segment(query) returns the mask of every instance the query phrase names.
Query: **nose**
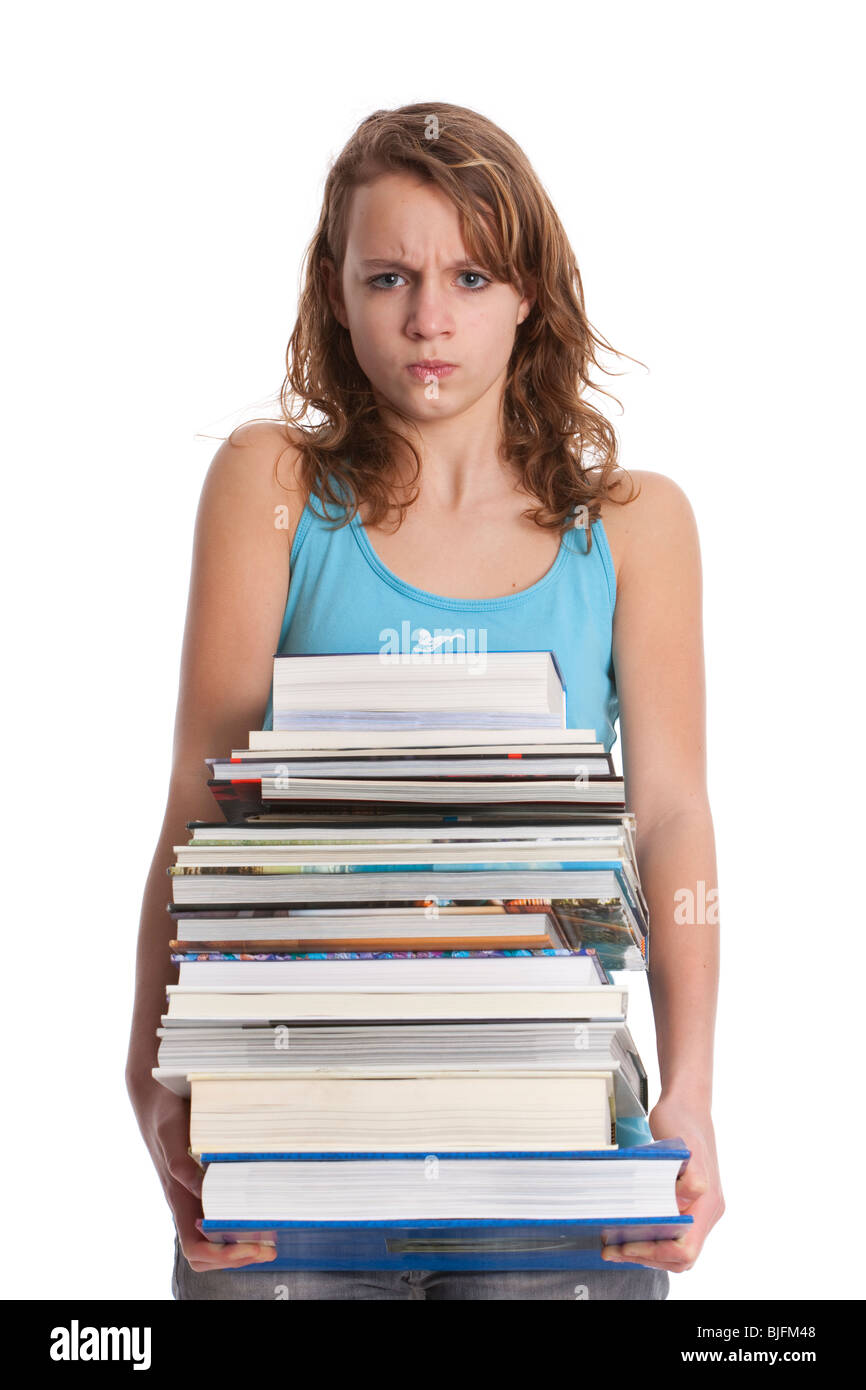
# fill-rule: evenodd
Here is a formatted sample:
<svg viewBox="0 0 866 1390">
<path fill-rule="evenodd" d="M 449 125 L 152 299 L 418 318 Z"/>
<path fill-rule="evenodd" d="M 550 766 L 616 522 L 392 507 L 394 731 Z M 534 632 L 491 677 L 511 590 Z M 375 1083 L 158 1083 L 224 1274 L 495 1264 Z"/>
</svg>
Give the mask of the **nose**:
<svg viewBox="0 0 866 1390">
<path fill-rule="evenodd" d="M 406 330 L 412 337 L 431 343 L 442 336 L 450 334 L 453 330 L 453 317 L 446 299 L 447 290 L 430 278 L 421 277 L 414 287 L 410 296 Z"/>
</svg>

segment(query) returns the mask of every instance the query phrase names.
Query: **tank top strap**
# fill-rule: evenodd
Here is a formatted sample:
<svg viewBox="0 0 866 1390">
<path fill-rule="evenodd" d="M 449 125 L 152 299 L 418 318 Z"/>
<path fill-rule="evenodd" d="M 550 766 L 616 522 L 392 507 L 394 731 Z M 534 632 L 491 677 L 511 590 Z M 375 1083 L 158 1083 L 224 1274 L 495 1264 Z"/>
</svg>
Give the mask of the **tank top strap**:
<svg viewBox="0 0 866 1390">
<path fill-rule="evenodd" d="M 318 534 L 325 542 L 339 532 L 333 526 L 333 522 L 339 520 L 345 507 L 346 492 L 336 477 L 331 473 L 330 478 L 331 485 L 341 501 L 337 503 L 330 503 L 315 495 L 307 498 L 296 528 L 290 555 L 290 569 L 294 569 L 307 536 L 311 531 Z M 349 527 L 339 529 L 347 532 Z"/>
</svg>

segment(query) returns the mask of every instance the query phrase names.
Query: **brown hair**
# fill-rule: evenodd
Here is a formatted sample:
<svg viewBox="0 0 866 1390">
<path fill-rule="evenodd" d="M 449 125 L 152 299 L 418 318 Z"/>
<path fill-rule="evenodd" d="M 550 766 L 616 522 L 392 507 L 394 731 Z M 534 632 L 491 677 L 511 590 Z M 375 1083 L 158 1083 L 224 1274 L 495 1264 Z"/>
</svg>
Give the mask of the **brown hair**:
<svg viewBox="0 0 866 1390">
<path fill-rule="evenodd" d="M 548 196 L 519 144 L 491 121 L 470 109 L 446 103 L 419 103 L 373 113 L 363 120 L 329 169 L 318 226 L 308 246 L 297 319 L 286 351 L 286 374 L 280 392 L 280 408 L 299 450 L 297 477 L 307 494 L 346 509 L 343 526 L 364 502 L 374 526 L 396 507 L 402 520 L 409 502 L 395 502 L 389 484 L 392 439 L 405 441 L 416 460 L 415 483 L 422 465 L 414 445 L 382 421 L 367 378 L 357 363 L 349 333 L 333 316 L 321 262 L 329 258 L 342 276 L 351 197 L 354 189 L 389 171 L 405 171 L 437 185 L 457 207 L 464 242 L 471 257 L 519 291 L 529 277 L 535 281 L 536 298 L 529 316 L 517 328 L 503 394 L 501 454 L 515 465 L 524 487 L 543 504 L 525 513 L 543 527 L 567 530 L 576 506 L 587 523 L 596 519 L 615 482 L 618 449 L 615 432 L 606 418 L 583 398 L 587 387 L 617 400 L 588 378 L 591 365 L 611 376 L 596 357 L 601 348 L 623 357 L 589 324 L 576 257 Z M 311 409 L 323 417 L 322 423 L 302 428 Z M 333 478 L 344 495 L 334 493 Z"/>
</svg>

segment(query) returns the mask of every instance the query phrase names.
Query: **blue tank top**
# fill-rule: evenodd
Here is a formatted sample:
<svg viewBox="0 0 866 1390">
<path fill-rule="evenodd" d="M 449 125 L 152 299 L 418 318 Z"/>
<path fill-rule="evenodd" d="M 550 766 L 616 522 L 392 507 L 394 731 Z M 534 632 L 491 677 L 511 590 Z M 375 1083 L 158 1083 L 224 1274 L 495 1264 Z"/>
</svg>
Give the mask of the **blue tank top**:
<svg viewBox="0 0 866 1390">
<path fill-rule="evenodd" d="M 615 741 L 618 705 L 612 659 L 612 623 L 616 593 L 615 571 L 602 520 L 592 522 L 592 547 L 588 546 L 586 529 L 574 526 L 563 535 L 556 559 L 546 574 L 527 589 L 499 598 L 473 600 L 435 595 L 404 581 L 382 564 L 357 513 L 345 527 L 333 530 L 307 503 L 299 520 L 290 555 L 290 583 L 277 651 L 286 654 L 331 654 L 357 652 L 440 650 L 479 652 L 535 650 L 554 650 L 566 688 L 566 722 L 569 727 L 591 729 L 608 752 Z M 340 508 L 316 499 L 316 508 L 332 519 L 342 515 Z M 261 729 L 272 729 L 273 707 L 271 691 Z"/>
</svg>

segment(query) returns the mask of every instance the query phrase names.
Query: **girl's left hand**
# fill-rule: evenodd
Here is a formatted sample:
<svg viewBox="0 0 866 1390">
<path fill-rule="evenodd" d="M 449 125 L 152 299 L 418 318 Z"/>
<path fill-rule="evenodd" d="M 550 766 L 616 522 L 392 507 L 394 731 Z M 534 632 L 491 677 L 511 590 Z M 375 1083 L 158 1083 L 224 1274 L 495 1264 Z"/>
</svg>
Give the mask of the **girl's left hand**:
<svg viewBox="0 0 866 1390">
<path fill-rule="evenodd" d="M 710 1231 L 725 1211 L 712 1121 L 709 1109 L 662 1096 L 648 1117 L 654 1139 L 681 1137 L 692 1154 L 683 1173 L 678 1179 L 676 1190 L 680 1213 L 693 1216 L 693 1224 L 677 1239 L 626 1243 L 604 1247 L 601 1258 L 611 1263 L 628 1262 L 676 1273 L 691 1269 Z"/>
</svg>

